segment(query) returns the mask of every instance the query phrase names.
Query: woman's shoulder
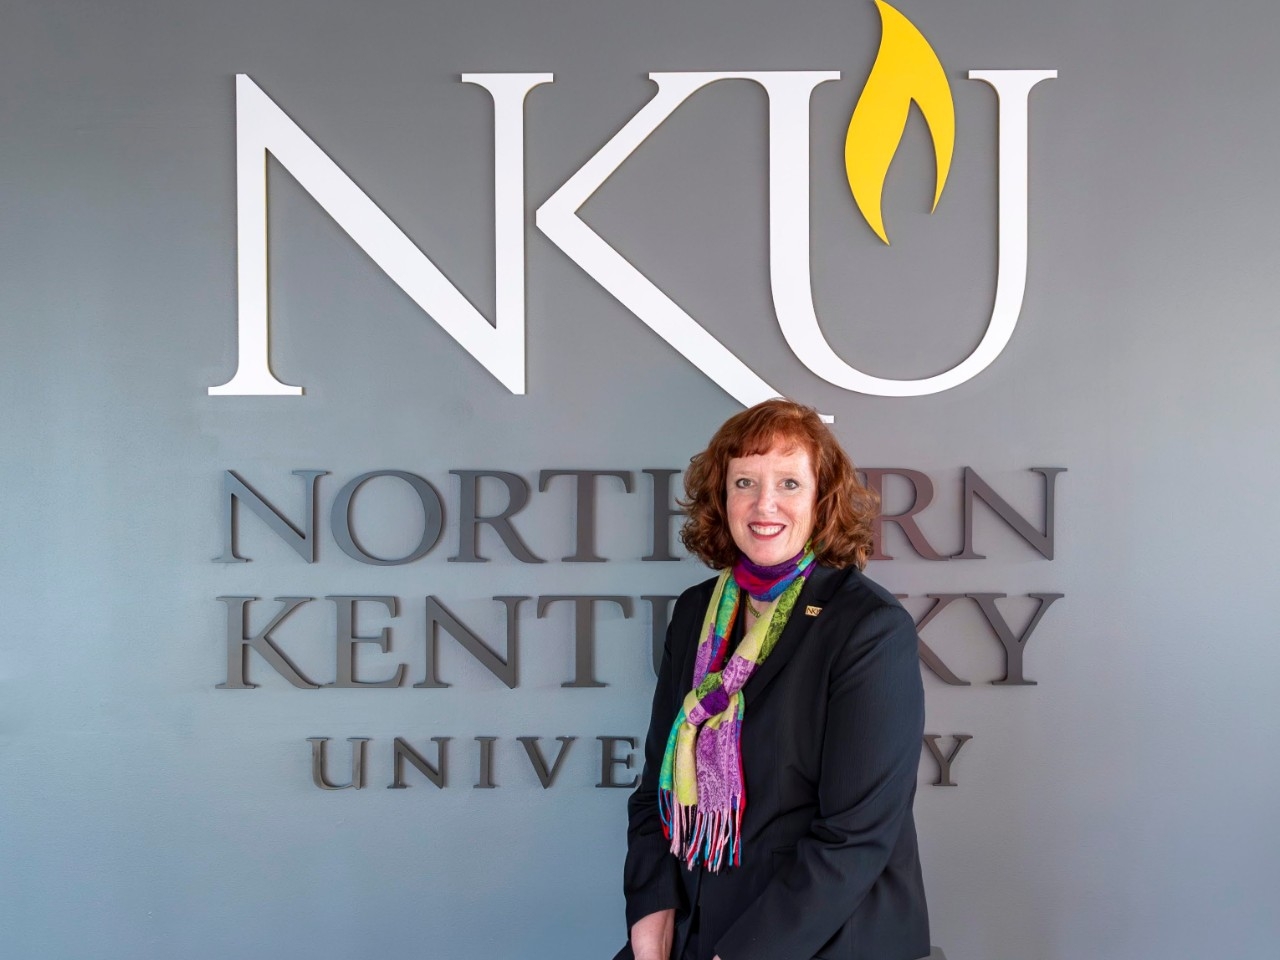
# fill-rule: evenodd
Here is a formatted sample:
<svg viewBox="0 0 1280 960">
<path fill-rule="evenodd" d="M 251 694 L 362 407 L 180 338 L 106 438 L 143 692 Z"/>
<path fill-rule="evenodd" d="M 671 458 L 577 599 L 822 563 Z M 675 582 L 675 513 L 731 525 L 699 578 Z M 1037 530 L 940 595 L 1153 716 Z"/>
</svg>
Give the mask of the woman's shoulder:
<svg viewBox="0 0 1280 960">
<path fill-rule="evenodd" d="M 837 593 L 859 598 L 869 603 L 901 608 L 898 598 L 887 589 L 854 566 L 836 572 L 844 577 L 837 589 Z"/>
<path fill-rule="evenodd" d="M 719 573 L 707 579 L 693 585 L 682 592 L 676 601 L 676 610 L 692 605 L 703 611 L 710 600 L 719 577 Z"/>
<path fill-rule="evenodd" d="M 914 621 L 893 593 L 854 567 L 829 571 L 834 577 L 826 605 L 830 614 L 859 621 L 875 615 L 877 619 L 884 618 L 896 625 L 910 626 L 914 630 Z"/>
</svg>

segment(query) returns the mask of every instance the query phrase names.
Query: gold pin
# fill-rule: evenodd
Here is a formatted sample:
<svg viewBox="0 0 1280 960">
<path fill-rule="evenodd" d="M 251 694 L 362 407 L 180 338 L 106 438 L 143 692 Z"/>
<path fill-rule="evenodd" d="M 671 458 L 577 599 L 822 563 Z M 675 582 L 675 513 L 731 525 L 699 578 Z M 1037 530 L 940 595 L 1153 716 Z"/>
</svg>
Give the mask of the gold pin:
<svg viewBox="0 0 1280 960">
<path fill-rule="evenodd" d="M 822 608 L 821 606 L 807 605 L 805 611 L 805 615 L 811 617 L 816 617 L 821 612 Z"/>
</svg>

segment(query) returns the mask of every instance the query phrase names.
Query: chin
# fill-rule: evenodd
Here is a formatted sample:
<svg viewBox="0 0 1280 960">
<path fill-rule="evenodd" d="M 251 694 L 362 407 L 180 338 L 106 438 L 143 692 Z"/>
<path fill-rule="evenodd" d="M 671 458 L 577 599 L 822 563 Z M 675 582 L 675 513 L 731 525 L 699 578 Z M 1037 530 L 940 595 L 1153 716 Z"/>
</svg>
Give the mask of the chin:
<svg viewBox="0 0 1280 960">
<path fill-rule="evenodd" d="M 752 561 L 759 566 L 774 566 L 789 560 L 802 550 L 804 546 L 778 545 L 769 544 L 764 546 L 754 544 L 751 549 L 741 551 Z"/>
</svg>

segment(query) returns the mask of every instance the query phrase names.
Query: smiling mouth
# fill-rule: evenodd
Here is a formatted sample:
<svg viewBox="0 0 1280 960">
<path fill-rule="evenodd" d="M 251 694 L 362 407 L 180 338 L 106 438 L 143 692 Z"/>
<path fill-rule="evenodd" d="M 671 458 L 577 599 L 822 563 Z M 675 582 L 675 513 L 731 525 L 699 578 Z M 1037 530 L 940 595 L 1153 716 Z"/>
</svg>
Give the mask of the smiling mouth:
<svg viewBox="0 0 1280 960">
<path fill-rule="evenodd" d="M 779 524 L 749 524 L 748 528 L 752 534 L 758 537 L 771 537 L 775 536 L 783 531 L 785 525 Z"/>
</svg>

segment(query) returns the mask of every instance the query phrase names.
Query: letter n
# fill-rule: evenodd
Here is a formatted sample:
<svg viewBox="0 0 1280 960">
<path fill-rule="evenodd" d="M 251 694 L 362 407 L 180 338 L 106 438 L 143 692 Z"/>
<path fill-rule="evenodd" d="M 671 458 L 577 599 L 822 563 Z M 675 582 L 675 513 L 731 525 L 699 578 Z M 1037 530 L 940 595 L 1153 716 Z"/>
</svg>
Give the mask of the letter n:
<svg viewBox="0 0 1280 960">
<path fill-rule="evenodd" d="M 207 391 L 213 395 L 301 395 L 304 388 L 280 382 L 270 370 L 267 241 L 267 153 L 271 154 L 398 286 L 514 395 L 525 393 L 524 292 L 524 99 L 530 88 L 553 81 L 553 74 L 477 74 L 462 74 L 461 81 L 485 87 L 493 97 L 495 133 L 495 229 L 496 323 L 492 325 L 394 223 L 247 74 L 236 75 L 238 363 L 232 379 Z"/>
<path fill-rule="evenodd" d="M 1049 561 L 1054 558 L 1055 506 L 1056 477 L 1067 468 L 1053 467 L 1034 467 L 1029 469 L 1043 476 L 1044 498 L 1044 528 L 1043 533 L 1022 516 L 973 469 L 966 466 L 963 472 L 963 550 L 952 559 L 987 559 L 974 549 L 974 503 L 979 498 L 1025 541 Z"/>
</svg>

